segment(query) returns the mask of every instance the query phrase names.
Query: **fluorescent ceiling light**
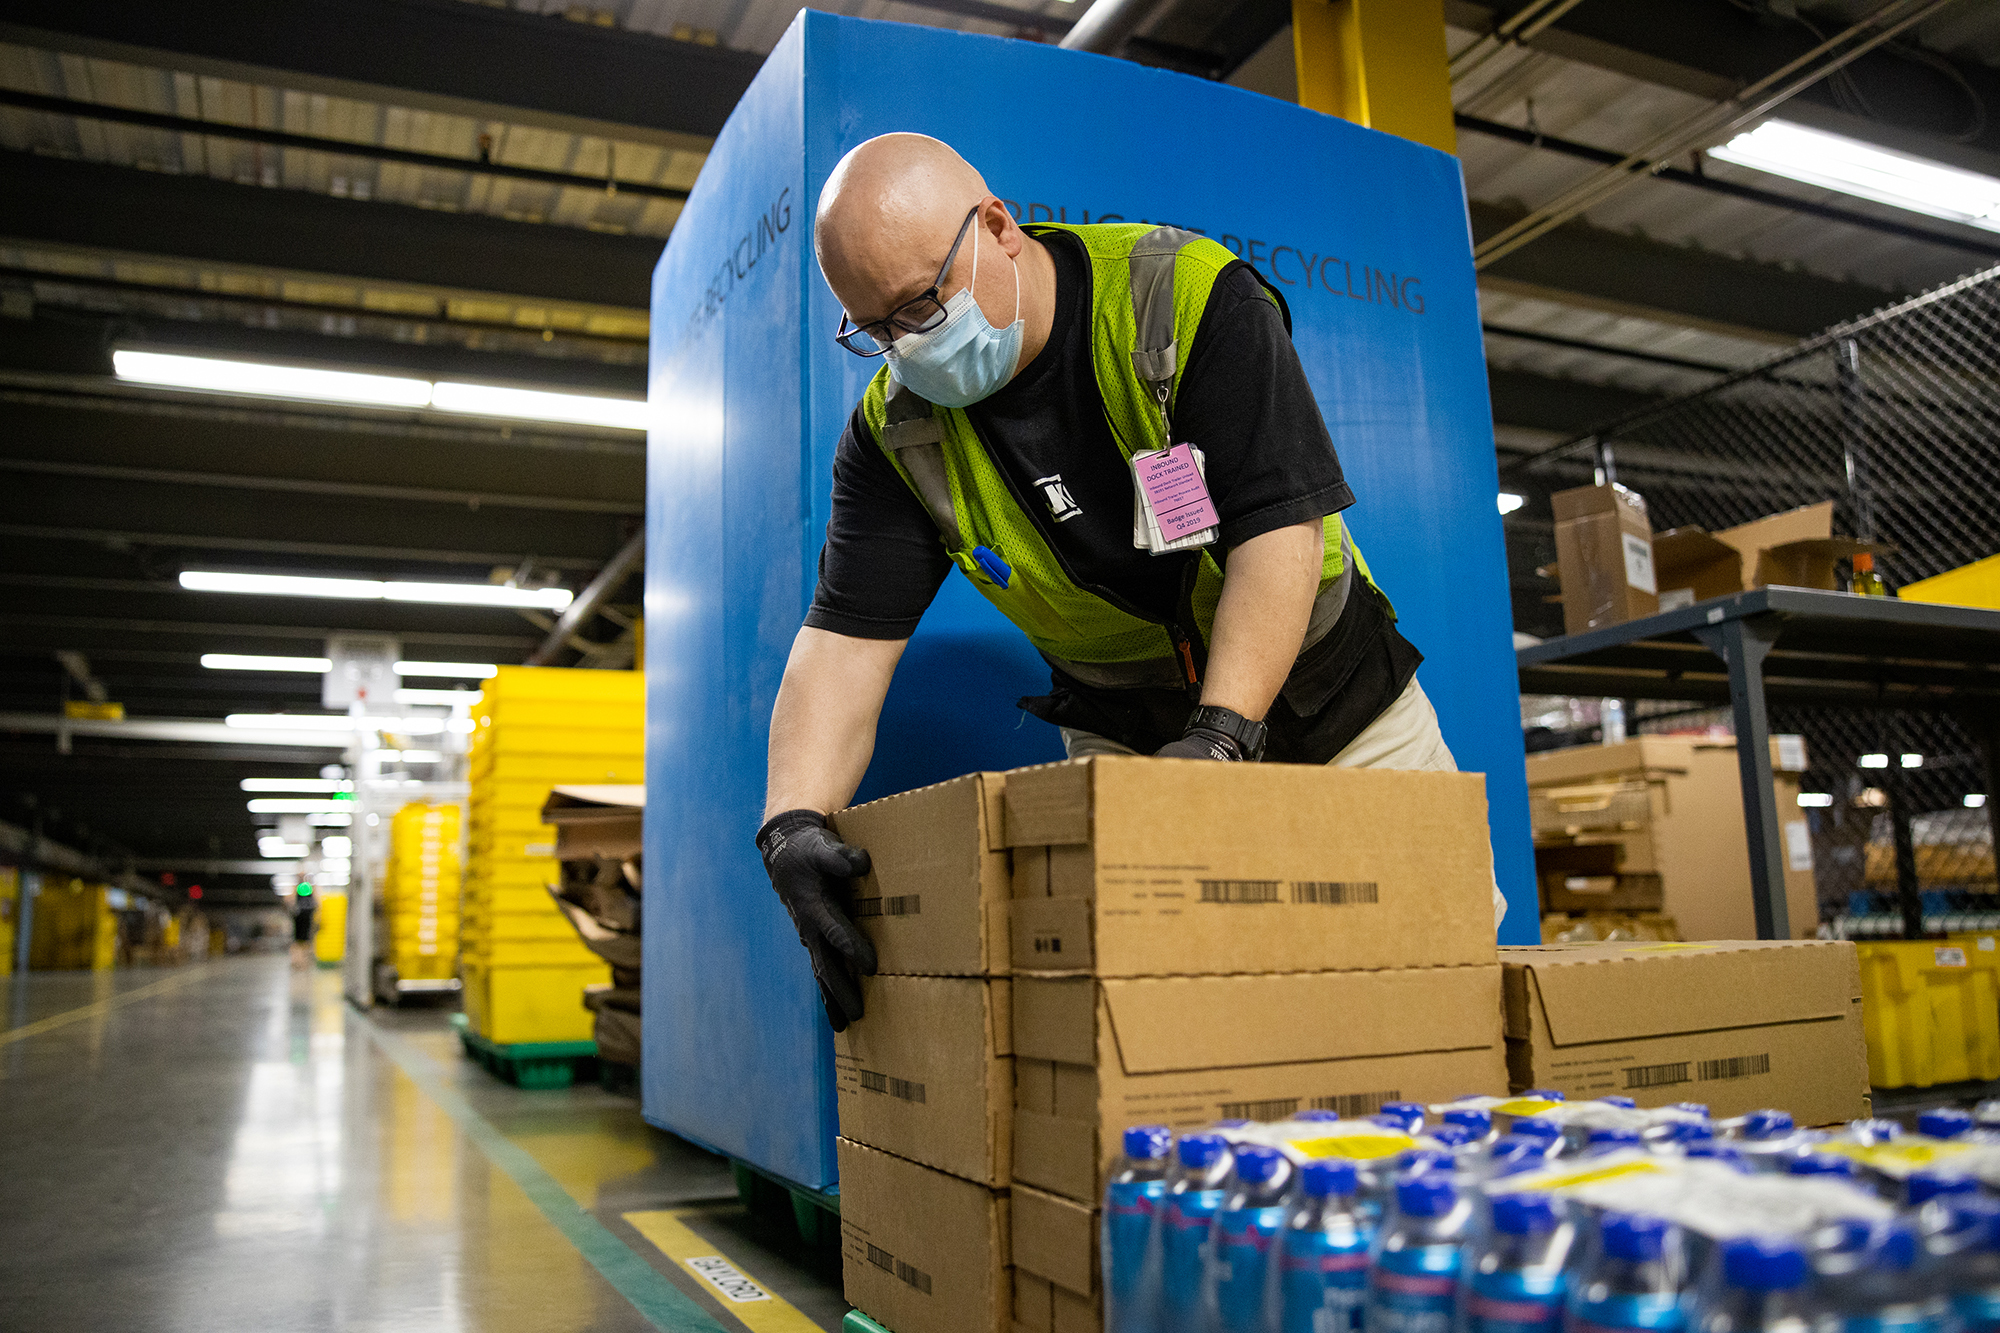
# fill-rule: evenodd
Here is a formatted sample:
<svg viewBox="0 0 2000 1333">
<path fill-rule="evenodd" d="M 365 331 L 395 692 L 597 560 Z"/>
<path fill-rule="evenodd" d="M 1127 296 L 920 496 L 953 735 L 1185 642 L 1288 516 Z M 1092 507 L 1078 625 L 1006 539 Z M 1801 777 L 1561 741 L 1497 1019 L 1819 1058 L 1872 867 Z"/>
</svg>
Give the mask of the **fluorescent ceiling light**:
<svg viewBox="0 0 2000 1333">
<path fill-rule="evenodd" d="M 1781 120 L 1772 120 L 1708 152 L 1712 158 L 1901 208 L 1989 230 L 2000 230 L 2000 179 Z"/>
<path fill-rule="evenodd" d="M 430 409 L 441 412 L 641 430 L 646 429 L 646 401 L 615 397 L 485 385 L 358 372 L 307 368 L 223 358 L 125 350 L 113 351 L 114 371 L 119 379 L 161 387 L 401 409 Z"/>
<path fill-rule="evenodd" d="M 424 764 L 441 762 L 444 757 L 441 752 L 425 750 L 383 750 L 371 752 L 385 762 L 399 762 Z"/>
<path fill-rule="evenodd" d="M 273 835 L 258 838 L 260 855 L 273 859 L 294 858 L 302 856 L 309 850 L 306 845 L 288 843 L 280 836 Z"/>
<path fill-rule="evenodd" d="M 230 714 L 225 717 L 226 725 L 247 729 L 280 730 L 292 729 L 326 731 L 384 730 L 409 735 L 436 734 L 445 730 L 445 719 L 410 717 L 396 718 L 317 714 Z"/>
<path fill-rule="evenodd" d="M 345 813 L 323 813 L 306 815 L 306 821 L 309 826 L 318 827 L 349 827 L 352 822 L 352 815 Z"/>
<path fill-rule="evenodd" d="M 395 702 L 407 705 L 470 706 L 481 701 L 483 692 L 474 690 L 450 689 L 399 688 L 395 692 Z"/>
<path fill-rule="evenodd" d="M 1906 769 L 1914 769 L 1921 768 L 1923 764 L 1923 755 L 1916 753 L 1906 753 L 1900 754 L 1900 765 Z"/>
<path fill-rule="evenodd" d="M 352 801 L 339 801 L 322 798 L 301 798 L 265 797 L 252 799 L 246 803 L 249 812 L 255 814 L 296 814 L 329 813 L 353 810 Z"/>
<path fill-rule="evenodd" d="M 1969 793 L 1963 799 L 1963 805 L 1967 808 L 1983 808 L 1986 804 L 1986 795 L 1981 793 Z"/>
<path fill-rule="evenodd" d="M 399 661 L 394 664 L 395 671 L 402 676 L 474 679 L 486 679 L 497 675 L 498 666 L 493 664 L 416 661 Z"/>
<path fill-rule="evenodd" d="M 354 790 L 352 781 L 344 779 L 283 778 L 247 778 L 240 781 L 240 789 L 245 792 L 307 794 L 346 792 Z"/>
<path fill-rule="evenodd" d="M 321 840 L 321 847 L 323 854 L 329 857 L 344 858 L 352 855 L 352 839 L 345 836 L 330 836 Z"/>
<path fill-rule="evenodd" d="M 179 585 L 188 590 L 263 595 L 321 597 L 345 599 L 504 607 L 529 607 L 560 611 L 567 608 L 575 595 L 565 588 L 520 588 L 503 585 L 388 581 L 212 571 L 183 571 L 179 576 Z M 316 669 L 331 670 L 330 660 L 292 659 L 325 663 Z"/>
<path fill-rule="evenodd" d="M 329 658 L 210 653 L 201 655 L 200 664 L 205 668 L 214 669 L 277 672 L 294 672 L 323 674 L 331 670 L 331 662 Z"/>
<path fill-rule="evenodd" d="M 1882 769 L 1888 767 L 1888 755 L 1880 753 L 1861 754 L 1858 759 L 1859 767 L 1867 769 Z"/>
<path fill-rule="evenodd" d="M 1833 806 L 1834 798 L 1830 793 L 1802 792 L 1797 795 L 1797 803 L 1800 807 L 1813 808 L 1823 808 Z"/>
<path fill-rule="evenodd" d="M 351 859 L 346 857 L 322 857 L 320 863 L 322 873 L 345 875 L 351 871 Z"/>
<path fill-rule="evenodd" d="M 1498 496 L 1498 512 L 1503 515 L 1511 513 L 1521 508 L 1525 502 L 1525 497 L 1519 494 L 1501 492 Z"/>
</svg>

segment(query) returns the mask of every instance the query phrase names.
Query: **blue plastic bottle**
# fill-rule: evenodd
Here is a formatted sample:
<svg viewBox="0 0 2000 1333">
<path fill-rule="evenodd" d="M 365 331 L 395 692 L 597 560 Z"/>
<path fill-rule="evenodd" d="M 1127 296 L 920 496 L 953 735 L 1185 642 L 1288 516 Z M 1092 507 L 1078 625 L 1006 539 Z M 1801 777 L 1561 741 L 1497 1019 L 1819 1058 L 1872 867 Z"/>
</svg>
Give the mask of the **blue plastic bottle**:
<svg viewBox="0 0 2000 1333">
<path fill-rule="evenodd" d="M 1211 1233 L 1212 1295 L 1202 1301 L 1220 1333 L 1258 1333 L 1263 1327 L 1272 1249 L 1285 1221 L 1283 1201 L 1292 1182 L 1292 1161 L 1275 1148 L 1259 1145 L 1243 1145 L 1234 1152 L 1234 1175 L 1214 1216 Z"/>
<path fill-rule="evenodd" d="M 1301 1170 L 1302 1198 L 1287 1221 L 1281 1240 L 1279 1333 L 1358 1333 L 1367 1286 L 1368 1250 L 1375 1231 L 1357 1202 L 1358 1178 L 1353 1162 L 1336 1159 L 1310 1163 Z"/>
<path fill-rule="evenodd" d="M 1683 1147 L 1683 1156 L 1692 1159 L 1708 1159 L 1747 1173 L 1750 1169 L 1739 1151 L 1734 1147 L 1709 1139 L 1690 1142 Z"/>
<path fill-rule="evenodd" d="M 1789 1112 L 1774 1110 L 1752 1111 L 1743 1117 L 1738 1133 L 1737 1148 L 1755 1171 L 1778 1171 L 1783 1169 L 1784 1160 L 1796 1153 L 1799 1147 L 1793 1118 Z"/>
<path fill-rule="evenodd" d="M 1590 1130 L 1581 1157 L 1593 1157 L 1642 1147 L 1640 1132 L 1624 1129 L 1601 1128 Z"/>
<path fill-rule="evenodd" d="M 1620 1096 L 1607 1096 L 1596 1099 L 1604 1104 L 1625 1109 L 1635 1109 L 1637 1105 L 1636 1101 L 1630 1097 Z"/>
<path fill-rule="evenodd" d="M 1820 1333 L 1956 1333 L 1956 1327 L 1939 1274 L 1926 1271 L 1918 1264 L 1923 1251 L 1913 1226 L 1899 1219 L 1874 1228 L 1857 1271 L 1827 1281 Z"/>
<path fill-rule="evenodd" d="M 1970 1131 L 1974 1124 L 1973 1116 L 1965 1111 L 1953 1108 L 1938 1108 L 1920 1113 L 1916 1129 L 1920 1134 L 1943 1140 L 1954 1139 Z"/>
<path fill-rule="evenodd" d="M 1521 1193 L 1501 1195 L 1492 1205 L 1491 1230 L 1469 1253 L 1462 1281 L 1463 1333 L 1561 1333 L 1565 1290 L 1564 1271 L 1575 1233 L 1573 1225 L 1560 1219 L 1548 1195 Z"/>
<path fill-rule="evenodd" d="M 1695 1298 L 1688 1333 L 1809 1333 L 1813 1314 L 1806 1300 L 1811 1271 L 1802 1248 L 1788 1239 L 1740 1238 L 1722 1244 L 1719 1280 Z"/>
<path fill-rule="evenodd" d="M 1462 1267 L 1462 1247 L 1476 1222 L 1473 1203 L 1442 1170 L 1419 1170 L 1400 1177 L 1395 1187 L 1395 1210 L 1379 1231 L 1372 1251 L 1364 1326 L 1367 1333 L 1451 1333 L 1457 1318 L 1457 1293 Z"/>
<path fill-rule="evenodd" d="M 1224 1186 L 1231 1172 L 1231 1151 L 1220 1134 L 1199 1133 L 1184 1136 L 1176 1143 L 1174 1165 L 1168 1174 L 1160 1222 L 1161 1246 L 1160 1329 L 1184 1333 L 1200 1328 L 1201 1306 L 1212 1219 L 1224 1196 Z"/>
<path fill-rule="evenodd" d="M 1606 1213 L 1601 1222 L 1596 1257 L 1573 1281 L 1568 1306 L 1568 1333 L 1592 1333 L 1596 1330 L 1657 1330 L 1663 1333 L 1679 1333 L 1686 1326 L 1678 1295 L 1683 1278 L 1676 1240 L 1667 1221 L 1649 1215 Z"/>
<path fill-rule="evenodd" d="M 1910 1207 L 1919 1208 L 1936 1199 L 1975 1195 L 1978 1191 L 1978 1182 L 1968 1176 L 1936 1170 L 1920 1170 L 1912 1173 L 1905 1182 L 1905 1197 Z"/>
<path fill-rule="evenodd" d="M 1340 1121 L 1342 1117 L 1339 1113 L 1329 1109 L 1321 1109 L 1316 1108 L 1300 1111 L 1291 1117 L 1294 1122 L 1319 1123 L 1331 1123 Z"/>
<path fill-rule="evenodd" d="M 1492 1179 L 1540 1168 L 1545 1164 L 1548 1142 L 1540 1138 L 1518 1135 L 1506 1135 L 1494 1141 L 1480 1166 L 1486 1179 Z"/>
<path fill-rule="evenodd" d="M 1956 1245 L 1947 1260 L 1945 1276 L 1951 1292 L 1952 1309 L 1966 1333 L 2000 1333 L 2000 1203 L 1984 1199 L 1970 1199 L 1957 1211 L 1950 1236 Z"/>
<path fill-rule="evenodd" d="M 1856 1176 L 1855 1165 L 1851 1159 L 1830 1153 L 1810 1153 L 1790 1159 L 1785 1168 L 1789 1175 L 1852 1179 Z"/>
<path fill-rule="evenodd" d="M 1375 1118 L 1382 1123 L 1394 1122 L 1407 1133 L 1416 1134 L 1422 1131 L 1426 1117 L 1426 1108 L 1423 1104 L 1412 1102 L 1385 1102 L 1378 1108 Z"/>
<path fill-rule="evenodd" d="M 1154 1249 L 1155 1230 L 1164 1193 L 1172 1140 L 1171 1132 L 1164 1126 L 1129 1127 L 1123 1134 L 1123 1155 L 1113 1168 L 1102 1213 L 1101 1260 L 1106 1303 L 1105 1316 L 1108 1333 L 1153 1333 L 1157 1319 L 1158 1259 Z"/>
<path fill-rule="evenodd" d="M 1443 1123 L 1460 1127 L 1468 1131 L 1474 1139 L 1484 1142 L 1489 1142 L 1496 1137 L 1491 1112 L 1476 1108 L 1453 1108 L 1443 1114 Z"/>
</svg>

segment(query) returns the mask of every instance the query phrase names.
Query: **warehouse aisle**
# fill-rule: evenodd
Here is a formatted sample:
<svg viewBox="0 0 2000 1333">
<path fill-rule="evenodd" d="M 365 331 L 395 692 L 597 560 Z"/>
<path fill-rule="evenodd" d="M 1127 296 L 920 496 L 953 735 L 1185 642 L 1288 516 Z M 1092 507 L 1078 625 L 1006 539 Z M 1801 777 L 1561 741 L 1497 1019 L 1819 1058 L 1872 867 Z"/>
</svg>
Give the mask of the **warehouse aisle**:
<svg viewBox="0 0 2000 1333">
<path fill-rule="evenodd" d="M 249 957 L 172 970 L 37 974 L 0 983 L 0 1176 L 8 1185 L 0 1217 L 0 1327 L 42 1329 L 535 1331 L 734 1330 L 787 1333 L 839 1328 L 838 1257 L 801 1249 L 793 1233 L 752 1219 L 738 1202 L 728 1164 L 641 1123 L 635 1101 L 590 1087 L 523 1094 L 464 1061 L 442 1011 L 360 1014 L 342 1001 L 334 973 L 291 971 L 282 957 Z M 739 1323 L 677 1259 L 718 1254 L 768 1292 Z"/>
</svg>

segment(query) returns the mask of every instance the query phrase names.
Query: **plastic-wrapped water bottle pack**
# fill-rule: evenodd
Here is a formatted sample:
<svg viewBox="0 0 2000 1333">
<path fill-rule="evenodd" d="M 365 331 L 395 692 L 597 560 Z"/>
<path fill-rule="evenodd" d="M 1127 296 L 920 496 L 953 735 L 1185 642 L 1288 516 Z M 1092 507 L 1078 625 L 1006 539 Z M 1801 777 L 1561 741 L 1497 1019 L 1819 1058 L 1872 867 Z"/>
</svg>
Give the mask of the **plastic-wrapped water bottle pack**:
<svg viewBox="0 0 2000 1333">
<path fill-rule="evenodd" d="M 1106 1333 L 1904 1333 L 2000 1333 L 2000 1103 L 1924 1112 L 1914 1133 L 1889 1120 L 1856 1121 L 1834 1130 L 1799 1128 L 1779 1109 L 1714 1120 L 1700 1104 L 1641 1109 L 1622 1097 L 1574 1103 L 1551 1091 L 1467 1099 L 1441 1104 L 1389 1103 L 1364 1120 L 1311 1110 L 1279 1123 L 1228 1121 L 1178 1136 L 1156 1125 L 1128 1129 L 1105 1196 L 1101 1239 Z"/>
</svg>

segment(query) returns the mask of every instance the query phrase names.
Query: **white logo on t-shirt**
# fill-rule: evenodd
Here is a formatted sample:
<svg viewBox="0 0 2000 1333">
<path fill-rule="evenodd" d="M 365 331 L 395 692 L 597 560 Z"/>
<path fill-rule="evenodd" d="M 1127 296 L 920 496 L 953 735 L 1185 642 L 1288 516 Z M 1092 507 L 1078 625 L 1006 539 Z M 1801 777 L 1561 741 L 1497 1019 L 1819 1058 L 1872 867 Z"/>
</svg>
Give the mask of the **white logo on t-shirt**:
<svg viewBox="0 0 2000 1333">
<path fill-rule="evenodd" d="M 1060 523 L 1078 515 L 1082 512 L 1058 473 L 1037 479 L 1034 484 L 1042 489 L 1054 521 Z"/>
</svg>

